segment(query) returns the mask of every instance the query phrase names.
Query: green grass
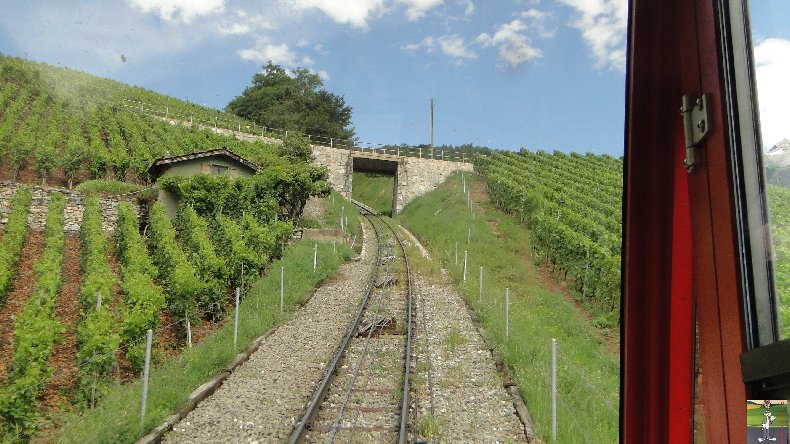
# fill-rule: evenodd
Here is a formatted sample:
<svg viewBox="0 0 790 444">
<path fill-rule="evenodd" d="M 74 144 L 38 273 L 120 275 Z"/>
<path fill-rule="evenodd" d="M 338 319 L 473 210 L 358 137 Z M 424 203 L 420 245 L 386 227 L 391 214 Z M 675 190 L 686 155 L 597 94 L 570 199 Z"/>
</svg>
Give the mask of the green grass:
<svg viewBox="0 0 790 444">
<path fill-rule="evenodd" d="M 145 186 L 137 184 L 115 180 L 95 179 L 81 183 L 75 188 L 76 190 L 85 193 L 93 193 L 111 195 L 123 194 L 133 192 L 140 191 L 146 188 Z"/>
<path fill-rule="evenodd" d="M 550 345 L 552 337 L 558 340 L 558 390 L 560 394 L 558 406 L 558 442 L 568 443 L 585 442 L 606 443 L 618 441 L 619 361 L 604 347 L 600 333 L 576 306 L 560 293 L 546 289 L 534 268 L 528 234 L 525 227 L 487 202 L 476 204 L 473 219 L 463 195 L 460 175 L 455 175 L 435 190 L 410 202 L 398 216 L 399 221 L 418 237 L 449 273 L 483 325 L 488 340 L 495 346 L 510 370 L 535 422 L 536 432 L 547 443 L 550 438 Z M 504 341 L 504 288 L 510 288 L 510 339 Z M 478 278 L 481 265 L 484 269 L 484 293 L 482 302 L 478 302 Z M 464 284 L 462 273 L 464 250 L 468 251 L 468 278 Z M 455 265 L 454 247 L 458 240 L 459 265 Z M 479 184 L 483 180 L 467 174 L 467 179 Z M 471 227 L 471 243 L 467 244 L 467 231 Z"/>
<path fill-rule="evenodd" d="M 339 193 L 333 191 L 330 195 L 324 199 L 324 204 L 327 211 L 320 221 L 322 227 L 334 228 L 339 229 L 341 215 L 344 215 L 348 221 L 348 226 L 346 230 L 347 236 L 354 238 L 354 248 L 357 252 L 361 251 L 362 241 L 362 233 L 361 224 L 356 206 L 352 204 Z"/>
<path fill-rule="evenodd" d="M 394 176 L 358 172 L 354 172 L 352 182 L 352 197 L 356 200 L 366 204 L 371 207 L 380 214 L 391 215 L 392 211 L 394 180 Z"/>
<path fill-rule="evenodd" d="M 149 390 L 148 406 L 145 423 L 141 427 L 140 416 L 141 384 L 139 380 L 128 384 L 113 386 L 95 410 L 87 412 L 83 415 L 69 414 L 62 420 L 63 426 L 56 440 L 60 442 L 95 443 L 122 443 L 133 442 L 149 430 L 157 426 L 168 416 L 184 405 L 187 395 L 230 363 L 236 354 L 244 350 L 250 342 L 290 316 L 289 311 L 307 298 L 313 288 L 324 279 L 334 274 L 341 263 L 352 255 L 347 245 L 337 245 L 337 255 L 333 254 L 332 244 L 319 244 L 317 272 L 312 272 L 313 242 L 298 242 L 287 249 L 282 259 L 273 263 L 270 272 L 255 283 L 240 305 L 238 340 L 238 350 L 233 350 L 232 342 L 233 328 L 231 315 L 225 324 L 201 343 L 172 360 L 152 369 Z M 279 315 L 279 273 L 281 265 L 285 267 L 285 315 Z"/>
</svg>

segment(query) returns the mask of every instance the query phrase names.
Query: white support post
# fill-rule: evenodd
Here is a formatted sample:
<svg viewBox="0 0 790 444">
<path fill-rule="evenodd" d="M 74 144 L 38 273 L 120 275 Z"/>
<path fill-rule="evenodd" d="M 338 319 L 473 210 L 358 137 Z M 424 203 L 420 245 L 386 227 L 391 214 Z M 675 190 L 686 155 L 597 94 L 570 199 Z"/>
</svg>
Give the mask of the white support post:
<svg viewBox="0 0 790 444">
<path fill-rule="evenodd" d="M 280 280 L 280 314 L 284 313 L 283 312 L 284 306 L 284 267 L 281 267 Z"/>
<path fill-rule="evenodd" d="M 333 148 L 333 138 L 330 138 L 330 148 Z"/>
<path fill-rule="evenodd" d="M 483 288 L 483 267 L 479 267 L 479 302 L 482 302 Z"/>
<path fill-rule="evenodd" d="M 505 337 L 506 341 L 509 340 L 509 297 L 510 293 L 509 292 L 509 288 L 506 288 L 505 301 Z"/>
<path fill-rule="evenodd" d="M 153 332 L 152 329 L 147 329 L 146 346 L 143 376 L 142 399 L 141 403 L 140 422 L 142 428 L 144 426 L 147 404 L 148 388 L 150 364 L 152 341 Z"/>
<path fill-rule="evenodd" d="M 397 156 L 400 156 L 400 146 L 397 146 Z"/>
<path fill-rule="evenodd" d="M 466 282 L 467 268 L 468 251 L 466 249 L 464 252 L 464 257 L 463 276 L 463 281 Z"/>
<path fill-rule="evenodd" d="M 557 437 L 557 414 L 556 410 L 557 404 L 557 347 L 556 339 L 552 337 L 551 344 L 551 425 L 552 429 L 551 430 L 552 441 L 556 441 Z"/>
<path fill-rule="evenodd" d="M 186 318 L 187 338 L 187 342 L 188 348 L 192 348 L 192 336 L 191 325 L 189 317 Z"/>
<path fill-rule="evenodd" d="M 317 243 L 314 243 L 314 250 L 313 267 L 313 271 L 315 274 L 317 267 Z"/>
<path fill-rule="evenodd" d="M 236 286 L 235 293 L 235 301 L 234 322 L 233 341 L 234 353 L 237 349 L 238 329 L 239 308 L 240 296 L 240 288 Z"/>
<path fill-rule="evenodd" d="M 336 240 L 333 240 L 333 255 L 336 255 Z"/>
<path fill-rule="evenodd" d="M 467 244 L 470 244 L 471 242 L 471 228 L 468 228 L 468 231 Z"/>
<path fill-rule="evenodd" d="M 345 232 L 346 231 L 346 227 L 344 225 L 344 206 L 342 206 L 341 209 L 340 223 L 341 231 Z"/>
<path fill-rule="evenodd" d="M 422 150 L 420 146 L 419 151 L 419 158 L 422 158 Z"/>
</svg>

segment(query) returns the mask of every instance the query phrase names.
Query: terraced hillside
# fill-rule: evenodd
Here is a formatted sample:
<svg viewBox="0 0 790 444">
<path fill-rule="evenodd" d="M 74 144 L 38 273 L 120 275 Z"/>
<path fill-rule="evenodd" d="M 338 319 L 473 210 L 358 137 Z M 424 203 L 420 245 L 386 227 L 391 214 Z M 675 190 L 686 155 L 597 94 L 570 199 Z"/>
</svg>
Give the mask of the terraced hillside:
<svg viewBox="0 0 790 444">
<path fill-rule="evenodd" d="M 477 167 L 486 177 L 493 202 L 507 212 L 516 216 L 529 227 L 536 261 L 548 263 L 555 274 L 566 282 L 578 299 L 588 304 L 603 325 L 616 325 L 619 311 L 622 179 L 622 160 L 607 156 L 536 152 L 523 150 L 518 153 L 500 153 L 478 161 Z"/>
<path fill-rule="evenodd" d="M 578 299 L 587 303 L 602 325 L 615 325 L 619 309 L 620 254 L 621 240 L 622 160 L 607 156 L 522 151 L 518 153 L 502 153 L 478 160 L 478 169 L 485 174 L 493 200 L 500 208 L 516 216 L 529 227 L 536 261 L 548 263 L 559 279 L 565 280 Z M 780 318 L 786 337 L 790 335 L 790 233 L 787 228 L 790 224 L 790 190 L 776 185 L 768 185 L 768 198 L 775 249 L 775 273 L 781 301 Z"/>
<path fill-rule="evenodd" d="M 0 55 L 0 165 L 0 179 L 27 182 L 39 181 L 63 186 L 89 179 L 111 178 L 134 182 L 148 181 L 147 169 L 152 160 L 166 154 L 179 155 L 223 146 L 248 159 L 262 165 L 277 164 L 278 145 L 245 142 L 198 127 L 197 122 L 211 123 L 221 128 L 252 128 L 256 123 L 241 120 L 235 116 L 182 101 L 146 90 L 72 70 Z M 137 111 L 144 106 L 154 107 L 196 124 L 191 127 L 173 126 L 164 120 L 147 116 Z"/>
<path fill-rule="evenodd" d="M 232 318 L 234 288 L 239 288 L 242 301 L 275 260 L 291 265 L 313 259 L 313 245 L 287 250 L 293 226 L 308 198 L 327 196 L 326 170 L 310 165 L 308 141 L 294 133 L 281 143 L 239 140 L 200 126 L 185 127 L 133 110 L 141 101 L 200 121 L 231 122 L 230 116 L 141 89 L 74 71 L 0 55 L 0 186 L 11 201 L 0 208 L 0 420 L 0 442 L 28 442 L 41 432 L 54 433 L 71 411 L 71 424 L 83 422 L 98 410 L 106 411 L 109 398 L 139 404 L 121 393 L 135 389 L 145 358 L 145 332 L 154 331 L 153 359 L 156 364 L 171 362 L 208 337 L 214 348 L 201 352 L 201 363 L 179 368 L 180 379 L 168 382 L 166 396 L 153 395 L 152 422 L 173 411 L 191 390 L 232 360 L 235 350 L 228 346 L 227 320 Z M 110 235 L 96 192 L 138 191 L 149 185 L 148 168 L 154 158 L 212 149 L 221 145 L 263 167 L 257 175 L 232 179 L 226 176 L 169 177 L 158 184 L 178 195 L 183 204 L 174 220 L 166 218 L 161 203 L 140 202 L 141 212 L 130 202 L 120 202 L 114 234 Z M 338 245 L 337 253 L 297 284 L 290 303 L 296 303 L 316 282 L 332 273 L 349 249 Z M 247 342 L 276 322 L 276 305 L 258 303 L 248 315 L 249 329 L 240 336 Z M 115 423 L 112 431 L 134 441 L 139 434 L 139 416 L 117 413 L 129 406 L 111 410 L 110 416 L 127 423 Z M 78 236 L 65 227 L 64 219 L 81 224 Z M 29 221 L 47 218 L 43 233 Z M 76 191 L 52 190 L 52 186 L 76 186 Z M 234 119 L 233 126 L 255 125 Z M 45 183 L 31 192 L 31 183 Z M 338 221 L 339 207 L 330 220 Z"/>
</svg>

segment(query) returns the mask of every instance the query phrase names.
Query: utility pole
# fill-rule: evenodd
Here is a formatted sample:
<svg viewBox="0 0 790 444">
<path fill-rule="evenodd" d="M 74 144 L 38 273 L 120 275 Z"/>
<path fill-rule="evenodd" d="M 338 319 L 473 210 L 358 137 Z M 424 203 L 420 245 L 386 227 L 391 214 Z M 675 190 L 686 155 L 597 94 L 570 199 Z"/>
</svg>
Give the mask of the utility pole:
<svg viewBox="0 0 790 444">
<path fill-rule="evenodd" d="M 433 151 L 434 143 L 434 106 L 433 99 L 430 99 L 430 139 L 431 157 L 433 160 L 434 149 Z"/>
</svg>

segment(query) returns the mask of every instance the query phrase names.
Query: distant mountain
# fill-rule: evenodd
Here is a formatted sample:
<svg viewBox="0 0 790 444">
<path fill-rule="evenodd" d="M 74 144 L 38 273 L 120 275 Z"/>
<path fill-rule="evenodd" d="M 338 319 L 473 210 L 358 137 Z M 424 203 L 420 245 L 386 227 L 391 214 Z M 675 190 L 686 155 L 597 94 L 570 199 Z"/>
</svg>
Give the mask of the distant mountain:
<svg viewBox="0 0 790 444">
<path fill-rule="evenodd" d="M 790 188 L 790 140 L 784 138 L 765 153 L 765 165 L 766 177 L 769 183 L 778 185 Z"/>
</svg>

